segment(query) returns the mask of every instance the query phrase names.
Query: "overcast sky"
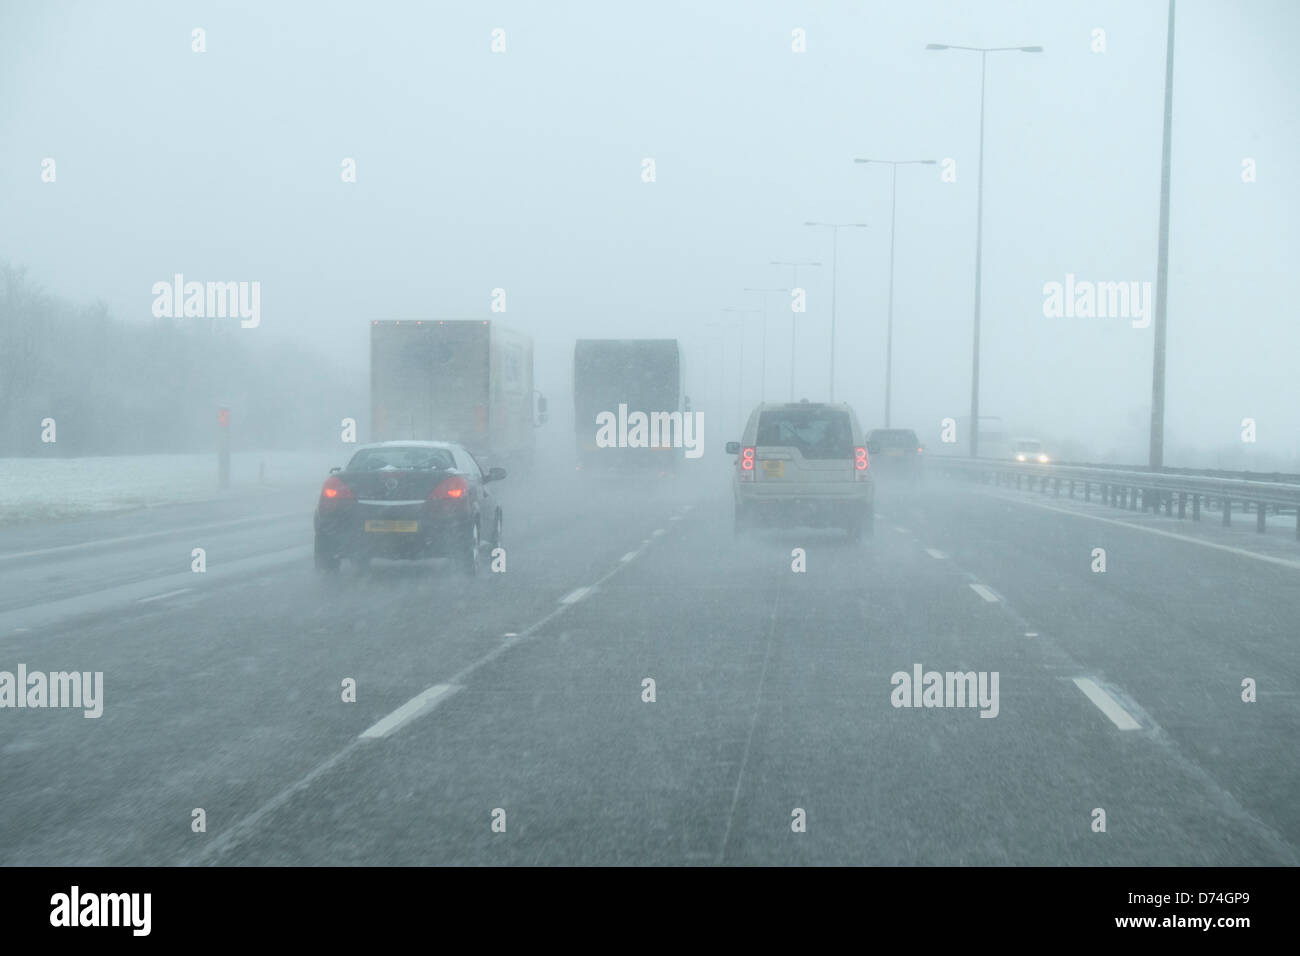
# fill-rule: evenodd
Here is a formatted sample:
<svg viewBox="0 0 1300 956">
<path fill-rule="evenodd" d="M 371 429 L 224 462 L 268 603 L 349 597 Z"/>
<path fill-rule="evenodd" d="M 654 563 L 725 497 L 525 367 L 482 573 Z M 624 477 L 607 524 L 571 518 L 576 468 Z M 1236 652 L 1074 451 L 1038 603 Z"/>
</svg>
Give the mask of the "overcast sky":
<svg viewBox="0 0 1300 956">
<path fill-rule="evenodd" d="M 1153 334 L 1123 318 L 1045 318 L 1043 284 L 1064 279 L 1155 282 L 1166 14 L 1165 2 L 770 2 L 258 3 L 8 3 L 0 7 L 0 255 L 54 294 L 84 302 L 103 299 L 120 319 L 149 322 L 153 284 L 181 272 L 189 279 L 261 281 L 262 326 L 240 334 L 309 342 L 365 376 L 369 318 L 495 318 L 535 335 L 538 387 L 565 400 L 576 337 L 682 337 L 693 399 L 712 412 L 721 388 L 733 416 L 738 332 L 730 319 L 723 381 L 722 306 L 759 306 L 743 287 L 791 285 L 770 259 L 821 259 L 824 268 L 804 270 L 809 312 L 797 318 L 797 393 L 823 399 L 829 360 L 831 235 L 804 220 L 864 221 L 871 227 L 839 234 L 836 396 L 853 401 L 867 426 L 881 423 L 890 236 L 888 168 L 854 165 L 854 157 L 955 159 L 957 182 L 941 182 L 942 167 L 901 167 L 897 194 L 894 420 L 937 444 L 939 419 L 969 413 L 980 77 L 979 54 L 924 51 L 927 41 L 974 46 L 1043 45 L 1044 53 L 989 55 L 985 137 L 982 410 L 1017 432 L 1084 443 L 1098 455 L 1144 459 Z M 1238 446 L 1243 417 L 1258 420 L 1258 454 L 1293 458 L 1300 450 L 1296 314 L 1288 288 L 1300 248 L 1296 178 L 1300 4 L 1180 0 L 1175 51 L 1167 428 L 1171 448 Z M 790 305 L 774 297 L 768 327 L 768 395 L 788 397 Z M 757 398 L 761 322 L 747 330 L 747 404 Z M 489 312 L 496 287 L 507 290 L 507 314 Z M 343 159 L 356 159 L 357 182 L 341 182 Z M 56 160 L 56 182 L 41 182 L 42 159 Z M 193 28 L 206 30 L 206 53 L 192 52 Z M 505 53 L 491 52 L 493 28 L 505 30 Z M 794 29 L 806 30 L 806 53 L 792 52 Z M 1245 158 L 1256 161 L 1257 182 L 1242 183 Z M 656 182 L 642 181 L 643 159 L 654 159 Z M 1093 52 L 1095 27 L 1105 30 L 1105 52 Z"/>
</svg>

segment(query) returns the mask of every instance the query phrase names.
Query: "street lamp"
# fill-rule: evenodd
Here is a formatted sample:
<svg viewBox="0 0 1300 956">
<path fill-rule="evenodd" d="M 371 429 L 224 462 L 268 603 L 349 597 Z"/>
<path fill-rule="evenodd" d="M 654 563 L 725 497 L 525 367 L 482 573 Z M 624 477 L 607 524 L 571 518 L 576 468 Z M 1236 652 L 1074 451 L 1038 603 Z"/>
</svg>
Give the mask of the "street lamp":
<svg viewBox="0 0 1300 956">
<path fill-rule="evenodd" d="M 832 306 L 830 348 L 830 365 L 829 400 L 834 402 L 835 362 L 835 336 L 836 314 L 837 280 L 837 259 L 838 231 L 842 228 L 867 228 L 865 223 L 829 223 L 806 221 L 805 226 L 831 228 L 833 236 L 832 291 Z"/>
<path fill-rule="evenodd" d="M 796 321 L 792 301 L 791 308 L 791 339 L 790 362 L 790 398 L 792 403 L 795 399 L 795 377 L 796 365 L 795 358 L 796 336 Z M 799 288 L 797 274 L 800 266 L 821 267 L 822 263 L 815 261 L 784 261 L 772 260 L 769 265 L 784 266 L 790 266 L 792 270 L 792 290 Z"/>
<path fill-rule="evenodd" d="M 854 163 L 869 164 L 882 164 L 891 166 L 891 194 L 889 300 L 887 327 L 887 333 L 885 399 L 885 428 L 890 427 L 891 421 L 892 363 L 892 323 L 895 245 L 896 172 L 899 165 L 935 165 L 937 161 L 932 159 L 899 161 L 864 158 L 857 158 Z"/>
<path fill-rule="evenodd" d="M 766 354 L 767 310 L 768 295 L 776 293 L 785 293 L 790 290 L 781 288 L 771 289 L 764 289 L 747 287 L 742 291 L 761 295 L 763 303 L 762 316 L 763 314 L 762 361 L 760 375 L 760 402 L 765 401 L 767 397 L 765 385 L 765 374 L 767 361 Z"/>
<path fill-rule="evenodd" d="M 743 408 L 744 396 L 743 391 L 745 366 L 744 365 L 744 347 L 745 339 L 744 316 L 760 315 L 763 311 L 756 309 L 745 309 L 730 307 L 724 307 L 720 311 L 738 315 L 740 335 L 738 388 L 737 395 L 737 418 L 740 419 L 744 415 Z"/>
<path fill-rule="evenodd" d="M 925 49 L 938 51 L 955 50 L 979 52 L 981 57 L 980 139 L 977 202 L 977 241 L 975 271 L 975 295 L 972 373 L 971 431 L 970 450 L 971 457 L 978 457 L 980 325 L 981 273 L 982 251 L 982 196 L 986 61 L 988 52 L 1009 52 L 1040 53 L 1044 49 L 1040 46 L 1027 46 L 991 48 L 971 47 L 930 43 Z"/>
</svg>

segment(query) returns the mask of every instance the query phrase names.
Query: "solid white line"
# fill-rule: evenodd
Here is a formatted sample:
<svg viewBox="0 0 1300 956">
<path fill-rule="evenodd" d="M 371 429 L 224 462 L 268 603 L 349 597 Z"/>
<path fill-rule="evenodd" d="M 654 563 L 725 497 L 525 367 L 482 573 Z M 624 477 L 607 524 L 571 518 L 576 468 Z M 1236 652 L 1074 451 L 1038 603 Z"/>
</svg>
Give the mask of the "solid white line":
<svg viewBox="0 0 1300 956">
<path fill-rule="evenodd" d="M 968 586 L 979 595 L 987 602 L 997 602 L 1000 600 L 997 594 L 985 585 L 981 584 L 972 583 Z"/>
<path fill-rule="evenodd" d="M 379 739 L 389 735 L 411 721 L 429 712 L 440 703 L 462 689 L 461 685 L 439 684 L 430 687 L 396 709 L 359 735 L 360 739 Z"/>
<path fill-rule="evenodd" d="M 946 559 L 947 555 L 943 552 L 936 549 L 926 548 L 926 552 L 934 559 Z"/>
<path fill-rule="evenodd" d="M 571 605 L 583 599 L 590 591 L 591 587 L 579 587 L 558 601 L 562 605 Z"/>
<path fill-rule="evenodd" d="M 139 599 L 136 603 L 147 603 L 164 599 L 176 595 L 189 592 L 195 590 L 192 588 L 184 588 L 149 597 Z"/>
<path fill-rule="evenodd" d="M 1121 730 L 1140 729 L 1140 724 L 1109 695 L 1089 678 L 1073 678 L 1074 684 Z"/>
<path fill-rule="evenodd" d="M 632 560 L 637 557 L 639 552 L 628 552 L 619 560 L 622 562 L 627 562 Z"/>
<path fill-rule="evenodd" d="M 78 543 L 22 552 L 12 552 L 0 553 L 0 561 L 78 550 L 119 543 L 160 537 L 181 535 L 195 532 L 228 527 L 259 521 L 271 521 L 301 516 L 301 512 L 290 512 L 261 516 L 257 516 L 216 523 L 110 538 L 99 539 Z"/>
<path fill-rule="evenodd" d="M 1244 549 L 1208 541 L 1202 539 L 1133 523 L 1039 503 L 1021 500 L 999 494 L 977 491 L 976 494 L 981 494 L 1014 504 L 1020 504 L 1118 526 L 1178 540 L 1300 570 L 1300 562 L 1258 553 Z"/>
</svg>

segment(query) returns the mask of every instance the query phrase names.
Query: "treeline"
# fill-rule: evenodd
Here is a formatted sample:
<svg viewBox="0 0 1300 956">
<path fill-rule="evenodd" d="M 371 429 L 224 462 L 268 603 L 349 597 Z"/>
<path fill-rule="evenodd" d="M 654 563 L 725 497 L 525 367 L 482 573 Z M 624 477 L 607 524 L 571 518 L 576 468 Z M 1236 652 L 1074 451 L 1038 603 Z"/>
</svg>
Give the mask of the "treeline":
<svg viewBox="0 0 1300 956">
<path fill-rule="evenodd" d="M 241 329 L 237 320 L 165 319 L 127 323 L 113 318 L 102 303 L 83 307 L 45 293 L 20 270 L 0 263 L 0 456 L 74 456 L 206 451 L 215 448 L 218 404 L 228 404 L 232 412 L 232 445 L 235 449 L 306 448 L 337 442 L 341 417 L 361 418 L 366 410 L 365 382 L 344 374 L 315 354 L 295 346 L 270 342 L 261 331 Z M 44 419 L 55 421 L 55 443 L 42 442 Z"/>
</svg>

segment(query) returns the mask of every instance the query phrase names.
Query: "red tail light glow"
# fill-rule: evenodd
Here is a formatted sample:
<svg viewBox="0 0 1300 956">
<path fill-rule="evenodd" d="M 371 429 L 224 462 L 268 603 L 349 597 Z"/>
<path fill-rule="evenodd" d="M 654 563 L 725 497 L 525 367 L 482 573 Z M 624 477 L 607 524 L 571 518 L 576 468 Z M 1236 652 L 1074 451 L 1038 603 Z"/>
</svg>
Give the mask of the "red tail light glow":
<svg viewBox="0 0 1300 956">
<path fill-rule="evenodd" d="M 754 481 L 755 453 L 755 447 L 743 447 L 740 462 L 741 470 L 739 476 L 740 481 Z"/>
<path fill-rule="evenodd" d="M 869 461 L 866 447 L 859 446 L 855 448 L 855 480 L 867 480 L 868 476 Z"/>
<path fill-rule="evenodd" d="M 446 499 L 459 499 L 466 496 L 468 492 L 468 483 L 462 476 L 453 475 L 440 482 L 429 494 L 429 500 Z"/>
<path fill-rule="evenodd" d="M 342 501 L 355 499 L 354 491 L 335 475 L 331 475 L 326 480 L 322 488 L 319 505 L 322 510 L 327 510 L 332 507 L 337 507 Z"/>
</svg>

